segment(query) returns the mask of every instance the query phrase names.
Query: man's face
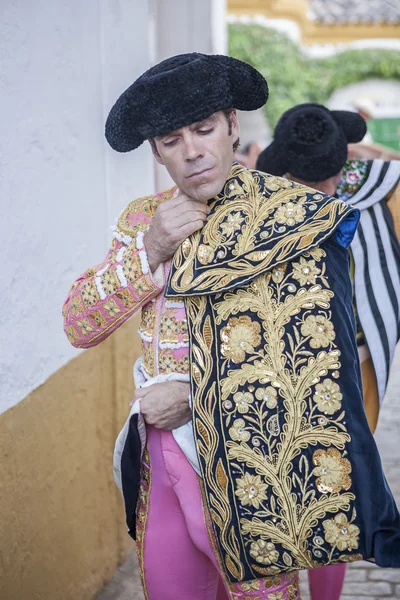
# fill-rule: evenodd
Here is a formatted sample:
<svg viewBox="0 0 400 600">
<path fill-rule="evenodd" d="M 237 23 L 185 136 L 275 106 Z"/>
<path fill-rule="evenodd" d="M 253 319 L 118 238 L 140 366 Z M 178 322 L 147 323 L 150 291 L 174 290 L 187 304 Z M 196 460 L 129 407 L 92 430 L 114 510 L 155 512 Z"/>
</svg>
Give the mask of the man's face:
<svg viewBox="0 0 400 600">
<path fill-rule="evenodd" d="M 156 149 L 152 146 L 154 156 L 158 162 L 166 167 L 170 175 L 181 191 L 191 198 L 202 202 L 206 202 L 220 193 L 230 172 L 234 157 L 233 144 L 239 137 L 239 125 L 236 112 L 232 111 L 231 116 L 231 131 L 225 114 L 220 110 L 203 121 L 178 129 L 166 135 L 155 138 Z"/>
</svg>

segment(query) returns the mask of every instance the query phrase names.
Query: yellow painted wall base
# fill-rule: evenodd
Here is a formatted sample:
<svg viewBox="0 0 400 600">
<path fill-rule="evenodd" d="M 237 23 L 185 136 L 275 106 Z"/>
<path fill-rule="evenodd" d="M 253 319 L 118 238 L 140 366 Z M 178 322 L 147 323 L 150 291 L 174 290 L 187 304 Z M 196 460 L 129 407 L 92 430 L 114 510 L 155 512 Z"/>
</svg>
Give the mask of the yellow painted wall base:
<svg viewBox="0 0 400 600">
<path fill-rule="evenodd" d="M 132 546 L 125 527 L 123 504 L 112 477 L 112 453 L 115 439 L 129 411 L 129 401 L 133 391 L 132 366 L 140 347 L 136 331 L 138 322 L 135 317 L 103 344 L 80 355 L 54 374 L 49 380 L 20 403 L 0 416 L 0 599 L 5 600 L 86 600 L 94 598 L 98 590 L 109 580 Z"/>
</svg>

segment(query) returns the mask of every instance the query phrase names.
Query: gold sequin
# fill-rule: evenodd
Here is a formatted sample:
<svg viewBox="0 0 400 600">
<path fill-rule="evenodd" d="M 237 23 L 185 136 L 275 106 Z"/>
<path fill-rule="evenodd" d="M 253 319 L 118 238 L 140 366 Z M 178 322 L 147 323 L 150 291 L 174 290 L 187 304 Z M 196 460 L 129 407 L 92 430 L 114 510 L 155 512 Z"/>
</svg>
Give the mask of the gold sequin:
<svg viewBox="0 0 400 600">
<path fill-rule="evenodd" d="M 348 490 L 351 486 L 351 480 L 349 476 L 351 472 L 351 465 L 349 460 L 343 457 L 339 451 L 335 448 L 329 448 L 325 450 L 320 449 L 315 451 L 313 455 L 313 463 L 316 465 L 312 472 L 317 478 L 316 483 L 317 488 L 323 493 L 335 493 L 344 490 Z"/>
<path fill-rule="evenodd" d="M 204 265 L 211 263 L 214 258 L 214 253 L 213 249 L 209 246 L 202 244 L 204 245 L 200 245 L 197 251 L 197 256 L 200 263 Z"/>
<path fill-rule="evenodd" d="M 260 333 L 261 331 L 259 323 L 253 321 L 247 316 L 241 316 L 237 318 L 234 317 L 229 320 L 227 325 L 221 330 L 221 341 L 222 339 L 221 351 L 222 355 L 229 360 L 231 360 L 235 363 L 239 363 L 244 361 L 246 357 L 246 353 L 252 353 L 257 346 L 261 343 L 261 338 Z"/>
</svg>

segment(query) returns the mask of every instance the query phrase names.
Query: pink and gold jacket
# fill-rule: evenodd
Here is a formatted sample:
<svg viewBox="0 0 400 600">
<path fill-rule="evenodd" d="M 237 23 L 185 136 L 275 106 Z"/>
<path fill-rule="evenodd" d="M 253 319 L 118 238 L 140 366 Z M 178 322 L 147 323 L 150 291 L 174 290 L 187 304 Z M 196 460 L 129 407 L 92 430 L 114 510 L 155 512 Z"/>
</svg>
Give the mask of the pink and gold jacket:
<svg viewBox="0 0 400 600">
<path fill-rule="evenodd" d="M 178 189 L 175 187 L 162 193 L 135 200 L 128 205 L 117 221 L 111 246 L 104 261 L 83 273 L 72 286 L 63 307 L 64 328 L 71 344 L 78 348 L 88 348 L 99 344 L 135 313 L 141 309 L 142 313 L 141 324 L 138 332 L 142 342 L 143 368 L 149 378 L 174 373 L 182 375 L 189 372 L 189 342 L 185 309 L 182 301 L 170 301 L 165 298 L 163 292 L 170 270 L 170 262 L 160 266 L 153 275 L 150 271 L 143 239 L 158 205 L 178 193 Z"/>
</svg>

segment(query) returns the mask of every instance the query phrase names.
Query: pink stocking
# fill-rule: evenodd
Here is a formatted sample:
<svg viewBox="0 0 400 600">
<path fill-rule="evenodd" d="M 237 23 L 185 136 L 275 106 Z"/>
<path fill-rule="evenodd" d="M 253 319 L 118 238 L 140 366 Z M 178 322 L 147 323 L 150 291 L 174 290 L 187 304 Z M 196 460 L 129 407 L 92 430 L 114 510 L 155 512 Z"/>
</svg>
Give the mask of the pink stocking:
<svg viewBox="0 0 400 600">
<path fill-rule="evenodd" d="M 346 569 L 346 564 L 339 564 L 329 565 L 314 569 L 308 571 L 309 586 L 312 600 L 339 600 L 341 593 L 344 581 Z"/>
<path fill-rule="evenodd" d="M 218 587 L 217 595 L 216 600 L 229 600 L 228 592 L 227 592 L 224 584 L 222 580 L 223 579 L 220 579 Z"/>
</svg>

